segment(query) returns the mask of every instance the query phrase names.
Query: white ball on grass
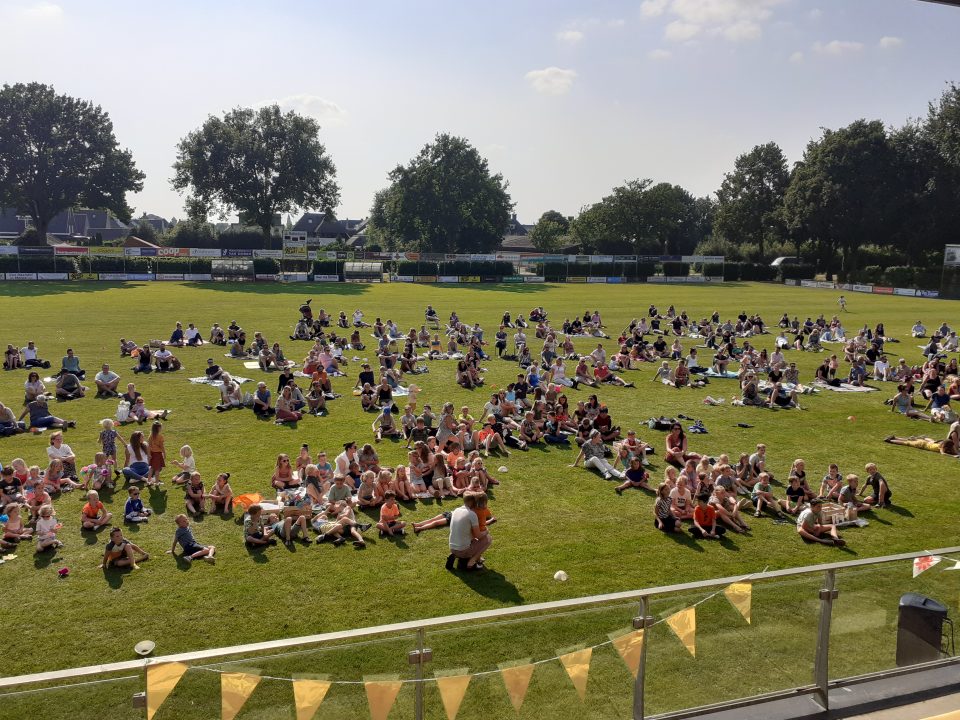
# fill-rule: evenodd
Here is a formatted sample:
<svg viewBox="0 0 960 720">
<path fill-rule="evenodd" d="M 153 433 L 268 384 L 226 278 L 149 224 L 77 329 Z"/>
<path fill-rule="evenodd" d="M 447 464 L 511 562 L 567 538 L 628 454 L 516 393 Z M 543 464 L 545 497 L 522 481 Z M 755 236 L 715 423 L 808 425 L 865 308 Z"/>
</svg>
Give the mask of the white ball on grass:
<svg viewBox="0 0 960 720">
<path fill-rule="evenodd" d="M 504 473 L 508 472 L 508 468 L 505 466 L 501 466 L 498 468 L 498 472 L 503 473 Z"/>
<path fill-rule="evenodd" d="M 560 582 L 564 582 L 568 580 L 568 576 L 567 573 L 559 569 L 554 575 L 554 579 Z"/>
</svg>

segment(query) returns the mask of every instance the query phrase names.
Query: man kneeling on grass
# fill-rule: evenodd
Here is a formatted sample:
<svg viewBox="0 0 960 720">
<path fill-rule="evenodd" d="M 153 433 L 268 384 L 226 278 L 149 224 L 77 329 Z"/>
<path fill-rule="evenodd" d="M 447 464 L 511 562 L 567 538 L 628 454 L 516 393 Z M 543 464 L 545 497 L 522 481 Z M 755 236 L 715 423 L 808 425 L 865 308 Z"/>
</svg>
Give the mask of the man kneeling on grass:
<svg viewBox="0 0 960 720">
<path fill-rule="evenodd" d="M 839 534 L 835 525 L 829 524 L 823 524 L 820 512 L 822 502 L 821 498 L 813 498 L 809 506 L 801 512 L 797 520 L 797 532 L 804 539 L 810 541 L 828 545 L 842 546 L 846 544 Z"/>
<path fill-rule="evenodd" d="M 477 498 L 473 493 L 463 495 L 464 505 L 453 511 L 449 523 L 450 528 L 449 541 L 450 553 L 446 561 L 446 569 L 453 570 L 454 562 L 458 560 L 458 569 L 469 571 L 476 571 L 484 569 L 483 554 L 492 544 L 492 540 L 489 534 L 480 527 L 479 519 L 475 511 L 477 504 Z"/>
</svg>

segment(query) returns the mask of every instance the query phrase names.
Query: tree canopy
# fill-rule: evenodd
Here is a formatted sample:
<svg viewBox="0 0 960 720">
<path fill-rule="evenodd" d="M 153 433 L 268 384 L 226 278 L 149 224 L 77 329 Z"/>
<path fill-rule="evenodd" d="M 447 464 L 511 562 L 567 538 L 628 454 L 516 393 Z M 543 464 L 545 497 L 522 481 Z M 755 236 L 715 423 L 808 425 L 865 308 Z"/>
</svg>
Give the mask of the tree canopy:
<svg viewBox="0 0 960 720">
<path fill-rule="evenodd" d="M 376 194 L 371 212 L 370 225 L 373 238 L 385 247 L 423 252 L 476 253 L 490 252 L 498 246 L 508 225 L 513 205 L 502 174 L 491 174 L 486 160 L 466 139 L 446 134 L 438 134 L 432 143 L 428 143 L 406 166 L 400 165 L 387 175 L 391 184 Z"/>
<path fill-rule="evenodd" d="M 336 169 L 319 138 L 320 126 L 315 120 L 291 111 L 284 114 L 277 104 L 257 109 L 237 108 L 219 117 L 210 116 L 200 128 L 190 133 L 178 143 L 172 186 L 180 192 L 188 191 L 187 206 L 189 215 L 196 220 L 204 220 L 213 212 L 224 215 L 231 210 L 236 211 L 249 222 L 261 228 L 265 236 L 269 238 L 275 215 L 307 209 L 333 210 L 339 202 L 339 187 L 335 181 Z"/>
<path fill-rule="evenodd" d="M 61 212 L 79 206 L 110 211 L 123 220 L 129 219 L 131 212 L 125 194 L 142 190 L 144 174 L 136 168 L 130 152 L 119 147 L 109 115 L 99 107 L 87 101 L 56 93 L 52 87 L 39 83 L 3 85 L 0 91 L 0 206 L 13 207 L 19 212 L 30 216 L 41 242 L 45 240 L 50 221 Z"/>
<path fill-rule="evenodd" d="M 538 221 L 530 232 L 531 243 L 537 249 L 544 252 L 552 252 L 560 249 L 568 237 L 571 222 L 558 211 L 550 210 L 543 213 Z"/>
</svg>

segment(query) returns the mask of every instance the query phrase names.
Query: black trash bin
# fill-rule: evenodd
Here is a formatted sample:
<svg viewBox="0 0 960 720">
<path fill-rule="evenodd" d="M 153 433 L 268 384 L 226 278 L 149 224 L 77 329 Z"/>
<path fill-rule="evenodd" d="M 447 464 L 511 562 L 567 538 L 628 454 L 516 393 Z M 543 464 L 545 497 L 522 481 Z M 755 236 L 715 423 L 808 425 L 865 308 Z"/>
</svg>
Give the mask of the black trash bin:
<svg viewBox="0 0 960 720">
<path fill-rule="evenodd" d="M 896 657 L 896 666 L 903 666 L 938 660 L 944 656 L 942 650 L 943 625 L 947 618 L 947 608 L 936 600 L 914 593 L 906 593 L 900 597 Z"/>
</svg>

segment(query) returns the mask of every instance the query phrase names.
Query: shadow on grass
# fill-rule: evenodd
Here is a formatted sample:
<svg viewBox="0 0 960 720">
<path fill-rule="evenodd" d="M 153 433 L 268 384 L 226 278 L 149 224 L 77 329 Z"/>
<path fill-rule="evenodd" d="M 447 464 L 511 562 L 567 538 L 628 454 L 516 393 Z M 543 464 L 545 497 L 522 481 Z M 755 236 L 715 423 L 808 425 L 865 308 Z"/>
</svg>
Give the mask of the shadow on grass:
<svg viewBox="0 0 960 720">
<path fill-rule="evenodd" d="M 522 604 L 524 600 L 517 587 L 499 572 L 489 569 L 483 571 L 475 572 L 468 572 L 457 570 L 451 572 L 469 588 L 476 593 L 503 603 L 516 604 Z"/>
<path fill-rule="evenodd" d="M 911 518 L 915 517 L 913 513 L 909 510 L 901 506 L 890 504 L 892 505 L 888 505 L 888 509 L 890 512 L 903 517 L 907 517 Z"/>
<path fill-rule="evenodd" d="M 664 533 L 664 535 L 675 541 L 677 543 L 697 552 L 706 552 L 700 543 L 684 529 L 678 532 L 672 532 Z"/>
<path fill-rule="evenodd" d="M 160 515 L 165 513 L 167 509 L 167 494 L 166 490 L 150 487 L 152 488 L 148 488 L 149 498 L 148 505 L 153 511 L 153 515 Z"/>
<path fill-rule="evenodd" d="M 64 559 L 59 555 L 57 550 L 51 548 L 46 550 L 41 551 L 34 554 L 34 567 L 37 569 L 44 569 L 48 567 L 56 561 L 61 561 Z"/>
</svg>

